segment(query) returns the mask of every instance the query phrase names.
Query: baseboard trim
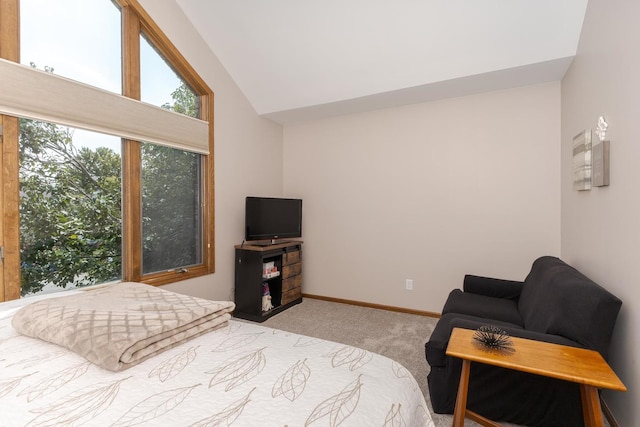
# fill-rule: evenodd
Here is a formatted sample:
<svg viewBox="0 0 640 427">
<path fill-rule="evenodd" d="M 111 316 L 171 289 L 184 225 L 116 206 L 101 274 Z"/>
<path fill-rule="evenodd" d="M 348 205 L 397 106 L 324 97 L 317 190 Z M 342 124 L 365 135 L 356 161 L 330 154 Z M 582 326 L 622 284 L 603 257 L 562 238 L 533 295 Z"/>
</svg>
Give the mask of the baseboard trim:
<svg viewBox="0 0 640 427">
<path fill-rule="evenodd" d="M 608 422 L 610 427 L 620 427 L 612 412 L 602 397 L 601 395 L 600 398 L 601 408 L 604 415 Z"/>
<path fill-rule="evenodd" d="M 440 318 L 442 314 L 433 312 L 411 309 L 401 307 L 377 304 L 369 303 L 360 301 L 337 298 L 303 293 L 303 298 L 307 298 L 339 303 L 371 308 L 384 310 L 403 313 L 423 316 L 436 318 Z"/>
</svg>

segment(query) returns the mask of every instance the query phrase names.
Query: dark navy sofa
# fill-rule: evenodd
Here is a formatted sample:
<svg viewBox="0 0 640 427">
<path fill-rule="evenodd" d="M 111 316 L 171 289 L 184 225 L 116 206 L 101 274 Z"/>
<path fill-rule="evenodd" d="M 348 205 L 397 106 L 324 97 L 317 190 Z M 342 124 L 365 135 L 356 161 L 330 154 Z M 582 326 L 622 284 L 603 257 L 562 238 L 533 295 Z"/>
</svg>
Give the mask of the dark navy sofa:
<svg viewBox="0 0 640 427">
<path fill-rule="evenodd" d="M 453 413 L 461 368 L 461 360 L 445 354 L 452 328 L 459 327 L 474 330 L 484 325 L 498 326 L 512 336 L 596 350 L 607 360 L 613 330 L 622 301 L 572 267 L 556 257 L 545 256 L 537 259 L 523 282 L 468 275 L 464 277 L 463 290 L 455 289 L 449 295 L 435 329 L 425 346 L 426 358 L 429 365 L 428 385 L 432 405 L 435 413 Z M 471 365 L 467 408 L 489 419 L 530 426 L 583 426 L 583 417 L 579 388 L 576 384 L 476 363 Z"/>
</svg>

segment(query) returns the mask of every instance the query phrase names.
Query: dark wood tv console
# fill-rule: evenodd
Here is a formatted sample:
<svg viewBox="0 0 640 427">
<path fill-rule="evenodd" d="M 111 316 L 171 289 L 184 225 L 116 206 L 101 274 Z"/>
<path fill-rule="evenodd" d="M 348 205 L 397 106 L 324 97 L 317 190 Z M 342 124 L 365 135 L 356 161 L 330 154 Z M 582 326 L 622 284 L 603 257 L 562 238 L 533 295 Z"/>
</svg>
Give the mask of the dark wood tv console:
<svg viewBox="0 0 640 427">
<path fill-rule="evenodd" d="M 261 322 L 278 313 L 302 301 L 302 241 L 291 241 L 265 246 L 254 246 L 249 244 L 235 245 L 235 294 L 234 299 L 236 306 L 233 316 L 244 319 Z M 269 287 L 273 308 L 267 311 L 262 310 L 263 283 L 267 283 Z M 264 264 L 274 263 L 275 271 L 264 275 Z"/>
</svg>

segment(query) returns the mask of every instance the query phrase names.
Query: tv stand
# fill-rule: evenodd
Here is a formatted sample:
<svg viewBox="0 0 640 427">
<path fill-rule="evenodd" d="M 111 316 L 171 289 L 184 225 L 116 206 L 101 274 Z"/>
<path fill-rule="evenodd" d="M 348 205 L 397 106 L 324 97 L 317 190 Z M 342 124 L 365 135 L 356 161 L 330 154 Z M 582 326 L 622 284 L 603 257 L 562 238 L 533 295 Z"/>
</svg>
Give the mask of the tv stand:
<svg viewBox="0 0 640 427">
<path fill-rule="evenodd" d="M 302 241 L 278 241 L 278 242 L 262 245 L 255 242 L 235 246 L 235 292 L 234 301 L 236 305 L 233 315 L 239 318 L 260 322 L 264 321 L 270 317 L 302 301 L 301 287 L 302 283 Z M 272 309 L 267 311 L 262 311 L 262 283 L 268 284 L 270 290 Z M 263 269 L 263 265 L 272 263 L 276 271 L 265 273 Z"/>
</svg>

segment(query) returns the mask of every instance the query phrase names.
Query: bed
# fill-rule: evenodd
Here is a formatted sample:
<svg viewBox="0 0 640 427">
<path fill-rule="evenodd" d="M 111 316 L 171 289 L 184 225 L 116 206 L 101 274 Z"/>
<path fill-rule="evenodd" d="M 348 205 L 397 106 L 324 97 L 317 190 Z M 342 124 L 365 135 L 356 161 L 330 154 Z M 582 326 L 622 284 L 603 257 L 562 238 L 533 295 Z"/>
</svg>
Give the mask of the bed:
<svg viewBox="0 0 640 427">
<path fill-rule="evenodd" d="M 13 317 L 28 304 L 60 298 L 60 293 L 0 303 L 0 418 L 3 426 L 317 426 L 434 426 L 419 386 L 411 374 L 395 361 L 359 348 L 268 328 L 252 323 L 230 319 L 207 332 L 187 339 L 121 370 L 109 370 L 62 346 L 20 334 L 12 324 Z M 89 289 L 64 292 L 65 296 L 93 292 Z"/>
</svg>

